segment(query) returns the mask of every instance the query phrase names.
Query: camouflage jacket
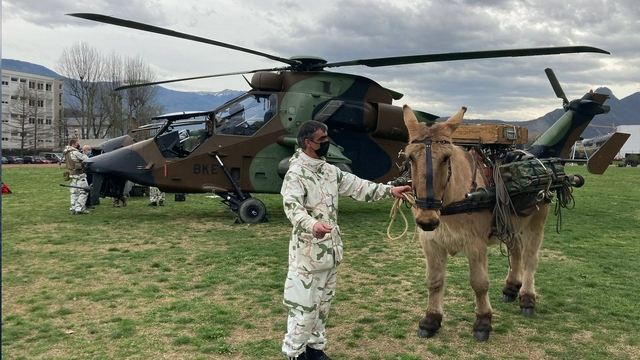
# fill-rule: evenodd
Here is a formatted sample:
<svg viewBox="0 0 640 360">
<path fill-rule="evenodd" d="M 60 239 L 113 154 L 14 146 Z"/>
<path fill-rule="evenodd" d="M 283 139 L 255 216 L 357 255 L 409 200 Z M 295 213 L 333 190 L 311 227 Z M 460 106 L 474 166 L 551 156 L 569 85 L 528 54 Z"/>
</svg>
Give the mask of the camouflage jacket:
<svg viewBox="0 0 640 360">
<path fill-rule="evenodd" d="M 328 163 L 323 159 L 313 159 L 299 149 L 291 158 L 289 169 L 285 176 L 281 191 L 284 209 L 286 215 L 293 225 L 289 249 L 289 266 L 290 270 L 309 272 L 317 272 L 326 270 L 338 265 L 342 261 L 343 253 L 343 246 L 339 228 L 337 224 L 338 216 L 337 212 L 339 196 L 349 196 L 358 201 L 374 201 L 387 198 L 392 198 L 391 186 L 375 183 L 360 178 L 350 173 L 344 172 L 335 166 Z M 319 239 L 313 236 L 313 225 L 319 221 L 325 222 L 332 227 L 332 232 Z"/>
</svg>

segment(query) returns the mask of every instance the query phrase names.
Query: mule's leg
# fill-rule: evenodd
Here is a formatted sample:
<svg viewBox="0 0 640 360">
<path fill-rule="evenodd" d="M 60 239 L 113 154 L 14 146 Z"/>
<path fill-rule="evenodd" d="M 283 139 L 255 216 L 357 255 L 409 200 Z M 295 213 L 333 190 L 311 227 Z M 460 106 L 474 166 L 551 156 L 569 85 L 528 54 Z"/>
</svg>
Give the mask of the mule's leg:
<svg viewBox="0 0 640 360">
<path fill-rule="evenodd" d="M 418 336 L 422 338 L 429 338 L 434 336 L 440 328 L 443 316 L 443 299 L 445 284 L 447 257 L 447 251 L 439 246 L 436 246 L 423 235 L 421 237 L 423 248 L 427 261 L 427 265 L 426 278 L 429 292 L 428 305 L 425 317 L 419 321 L 419 325 Z"/>
<path fill-rule="evenodd" d="M 521 234 L 522 258 L 522 269 L 523 273 L 522 282 L 522 286 L 519 293 L 521 312 L 523 316 L 533 316 L 536 301 L 535 282 L 535 273 L 538 262 L 538 252 L 542 242 L 544 234 L 544 227 L 549 209 L 549 204 L 541 204 L 538 209 L 529 219 Z"/>
<path fill-rule="evenodd" d="M 486 244 L 481 244 L 481 241 L 475 241 L 476 247 L 467 249 L 467 256 L 469 263 L 470 283 L 476 295 L 476 309 L 475 307 L 476 320 L 473 326 L 474 338 L 478 341 L 487 341 L 492 330 L 491 322 L 492 316 L 492 310 L 488 294 L 489 284 L 487 250 Z"/>
<path fill-rule="evenodd" d="M 509 267 L 505 285 L 502 291 L 503 295 L 502 299 L 505 302 L 511 302 L 515 301 L 522 286 L 522 257 L 521 238 L 517 237 L 511 249 L 509 249 Z"/>
</svg>

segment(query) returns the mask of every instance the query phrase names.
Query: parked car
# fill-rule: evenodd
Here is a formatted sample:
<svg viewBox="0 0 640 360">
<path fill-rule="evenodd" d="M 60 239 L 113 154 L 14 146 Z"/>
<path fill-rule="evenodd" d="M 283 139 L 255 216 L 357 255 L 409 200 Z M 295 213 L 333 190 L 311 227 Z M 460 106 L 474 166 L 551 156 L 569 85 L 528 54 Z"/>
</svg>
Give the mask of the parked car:
<svg viewBox="0 0 640 360">
<path fill-rule="evenodd" d="M 31 164 L 35 163 L 34 161 L 34 157 L 32 156 L 24 156 L 22 159 L 24 164 Z"/>
<path fill-rule="evenodd" d="M 57 163 L 61 161 L 62 157 L 62 154 L 60 153 L 41 153 L 40 155 L 42 158 L 51 160 L 53 163 Z"/>
<path fill-rule="evenodd" d="M 21 164 L 23 163 L 23 159 L 19 157 L 15 156 L 7 156 L 8 164 Z"/>
<path fill-rule="evenodd" d="M 53 161 L 49 159 L 43 158 L 41 158 L 41 163 L 44 164 L 49 164 L 53 163 Z"/>
<path fill-rule="evenodd" d="M 43 162 L 42 163 L 42 158 L 39 156 L 34 156 L 32 157 L 33 159 L 33 163 L 36 164 L 42 164 Z"/>
<path fill-rule="evenodd" d="M 8 163 L 8 159 L 6 157 L 2 156 L 2 164 L 6 164 Z"/>
</svg>

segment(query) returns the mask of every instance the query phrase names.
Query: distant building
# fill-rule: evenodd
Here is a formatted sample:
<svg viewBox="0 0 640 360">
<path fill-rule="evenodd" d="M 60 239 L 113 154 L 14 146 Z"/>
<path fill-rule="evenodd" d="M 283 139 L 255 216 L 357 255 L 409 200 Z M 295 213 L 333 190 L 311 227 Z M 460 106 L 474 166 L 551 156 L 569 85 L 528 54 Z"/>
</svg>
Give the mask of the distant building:
<svg viewBox="0 0 640 360">
<path fill-rule="evenodd" d="M 49 150 L 60 150 L 68 140 L 63 124 L 63 80 L 52 77 L 2 69 L 2 152 L 15 153 L 22 151 L 26 153 L 36 153 Z"/>
</svg>

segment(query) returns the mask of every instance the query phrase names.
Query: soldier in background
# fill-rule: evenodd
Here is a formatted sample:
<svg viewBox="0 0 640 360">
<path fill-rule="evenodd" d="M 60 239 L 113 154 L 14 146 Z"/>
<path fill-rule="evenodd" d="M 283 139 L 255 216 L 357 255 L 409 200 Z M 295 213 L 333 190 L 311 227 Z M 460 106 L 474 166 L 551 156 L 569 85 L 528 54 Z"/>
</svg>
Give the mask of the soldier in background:
<svg viewBox="0 0 640 360">
<path fill-rule="evenodd" d="M 134 184 L 130 181 L 126 181 L 124 186 L 123 195 L 120 197 L 113 197 L 113 207 L 126 207 L 128 203 L 128 196 Z"/>
<path fill-rule="evenodd" d="M 89 193 L 87 197 L 87 199 L 85 203 L 85 207 L 88 209 L 94 209 L 95 207 L 98 203 L 97 199 L 93 199 L 90 193 Z M 82 152 L 89 158 L 93 157 L 92 149 L 90 145 L 87 144 L 82 147 Z M 86 174 L 87 178 L 87 182 L 91 187 L 93 180 L 93 175 L 94 174 L 90 173 Z"/>
<path fill-rule="evenodd" d="M 67 145 L 63 152 L 63 158 L 66 164 L 69 174 L 69 178 L 71 181 L 70 187 L 71 199 L 70 197 L 71 206 L 70 210 L 74 215 L 87 214 L 90 212 L 86 209 L 86 201 L 89 193 L 81 188 L 88 188 L 87 175 L 83 173 L 81 163 L 89 157 L 83 152 L 80 151 L 80 147 L 78 139 L 71 139 L 68 146 Z"/>
<path fill-rule="evenodd" d="M 147 206 L 164 206 L 165 194 L 165 193 L 160 191 L 159 188 L 155 187 L 150 187 L 149 190 L 150 202 Z"/>
</svg>

